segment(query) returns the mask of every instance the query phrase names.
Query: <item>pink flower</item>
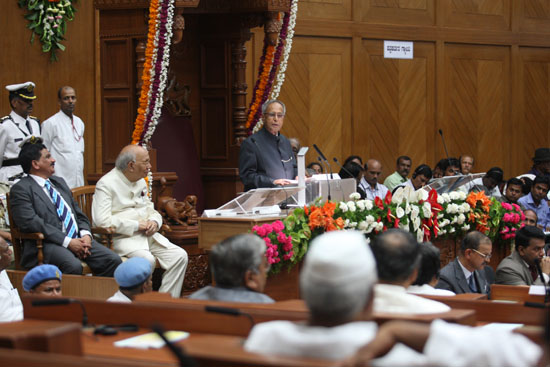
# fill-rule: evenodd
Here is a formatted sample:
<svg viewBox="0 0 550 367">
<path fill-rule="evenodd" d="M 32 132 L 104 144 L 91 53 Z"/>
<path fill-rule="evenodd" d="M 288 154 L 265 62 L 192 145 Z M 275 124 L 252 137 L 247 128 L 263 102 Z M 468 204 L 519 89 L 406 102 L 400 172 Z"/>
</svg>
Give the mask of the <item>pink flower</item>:
<svg viewBox="0 0 550 367">
<path fill-rule="evenodd" d="M 525 216 L 522 210 L 521 213 L 521 221 L 523 222 L 525 220 Z"/>
<path fill-rule="evenodd" d="M 525 225 L 526 224 L 522 222 L 520 226 L 520 228 L 523 228 Z"/>
<path fill-rule="evenodd" d="M 513 210 L 513 208 L 511 204 L 507 203 L 501 203 L 503 208 L 507 210 Z"/>
<path fill-rule="evenodd" d="M 279 243 L 283 244 L 287 242 L 287 237 L 284 233 L 280 232 L 279 232 L 277 236 L 277 241 L 278 239 Z"/>
<path fill-rule="evenodd" d="M 283 256 L 283 260 L 290 260 L 292 258 L 293 254 L 292 253 L 288 253 L 284 255 Z"/>
<path fill-rule="evenodd" d="M 263 227 L 258 226 L 254 226 L 252 229 L 252 231 L 256 233 L 257 235 L 261 237 L 265 237 L 267 234 L 267 233 Z"/>
<path fill-rule="evenodd" d="M 508 222 L 512 222 L 513 218 L 512 214 L 509 213 L 505 213 L 503 217 L 503 221 Z M 505 204 L 504 202 L 503 204 Z"/>
<path fill-rule="evenodd" d="M 276 220 L 272 225 L 272 226 L 276 233 L 280 233 L 285 227 L 283 222 L 279 220 Z"/>
<path fill-rule="evenodd" d="M 513 216 L 514 218 L 513 223 L 515 224 L 519 223 L 520 219 L 520 215 L 516 213 L 514 213 Z"/>
<path fill-rule="evenodd" d="M 273 232 L 273 226 L 267 223 L 262 226 L 266 232 L 268 234 L 272 232 Z"/>
<path fill-rule="evenodd" d="M 516 232 L 518 230 L 514 227 L 512 228 L 511 229 L 512 232 Z"/>
<path fill-rule="evenodd" d="M 515 210 L 521 212 L 521 210 L 520 206 L 514 203 L 515 204 L 511 204 Z"/>
<path fill-rule="evenodd" d="M 501 234 L 505 234 L 509 232 L 510 232 L 510 228 L 508 227 L 503 227 L 505 228 L 501 231 L 500 232 Z"/>
<path fill-rule="evenodd" d="M 263 238 L 264 241 L 268 247 L 271 245 L 272 245 L 271 240 L 269 237 L 267 237 Z"/>
</svg>

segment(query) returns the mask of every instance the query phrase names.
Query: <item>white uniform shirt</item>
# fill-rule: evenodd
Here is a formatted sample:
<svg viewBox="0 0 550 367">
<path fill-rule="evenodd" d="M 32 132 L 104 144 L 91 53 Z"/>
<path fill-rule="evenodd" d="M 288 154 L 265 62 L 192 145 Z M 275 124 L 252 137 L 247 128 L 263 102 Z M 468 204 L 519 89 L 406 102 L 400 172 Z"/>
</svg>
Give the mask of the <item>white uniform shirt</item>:
<svg viewBox="0 0 550 367">
<path fill-rule="evenodd" d="M 451 310 L 450 307 L 443 303 L 424 298 L 413 294 L 408 294 L 405 288 L 397 285 L 383 284 L 376 284 L 374 290 L 375 297 L 374 300 L 374 312 L 393 313 L 423 314 L 447 312 Z"/>
<path fill-rule="evenodd" d="M 442 289 L 438 289 L 433 287 L 428 284 L 425 284 L 421 285 L 412 285 L 407 288 L 407 293 L 427 295 L 448 296 L 452 296 L 456 295 L 455 293 L 449 290 Z"/>
<path fill-rule="evenodd" d="M 0 322 L 6 322 L 19 321 L 23 319 L 23 308 L 21 300 L 18 293 L 17 289 L 13 288 L 6 271 L 4 270 L 0 272 Z"/>
<path fill-rule="evenodd" d="M 19 146 L 25 138 L 31 135 L 40 136 L 40 128 L 38 120 L 28 117 L 26 120 L 13 111 L 12 111 L 7 119 L 4 119 L 2 123 L 0 123 L 0 164 L 5 160 L 18 158 L 20 150 Z M 0 182 L 9 183 L 7 184 L 13 185 L 16 181 L 8 181 L 9 178 L 23 172 L 20 165 L 11 165 L 13 166 L 0 167 Z M 27 127 L 26 121 L 28 121 L 31 128 L 31 132 Z"/>
<path fill-rule="evenodd" d="M 85 127 L 83 121 L 78 117 L 73 115 L 73 120 L 62 111 L 60 111 L 42 123 L 42 135 L 44 143 L 52 155 L 56 160 L 55 171 L 55 175 L 63 178 L 71 189 L 77 187 L 84 185 L 84 178 L 83 174 L 84 162 L 84 131 Z"/>
<path fill-rule="evenodd" d="M 107 302 L 129 303 L 130 303 L 133 301 L 125 295 L 119 290 L 114 294 L 114 295 L 107 299 Z"/>
</svg>

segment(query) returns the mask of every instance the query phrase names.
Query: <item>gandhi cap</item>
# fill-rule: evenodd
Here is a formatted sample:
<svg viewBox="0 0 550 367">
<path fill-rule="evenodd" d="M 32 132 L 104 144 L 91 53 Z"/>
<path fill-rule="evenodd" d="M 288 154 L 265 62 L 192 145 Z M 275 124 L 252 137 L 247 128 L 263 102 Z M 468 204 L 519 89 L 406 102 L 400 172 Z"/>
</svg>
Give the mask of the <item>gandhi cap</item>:
<svg viewBox="0 0 550 367">
<path fill-rule="evenodd" d="M 28 100 L 34 100 L 36 97 L 34 93 L 35 84 L 30 81 L 18 84 L 8 85 L 5 87 L 10 93 L 10 99 L 16 96 Z"/>
<path fill-rule="evenodd" d="M 144 258 L 138 257 L 133 257 L 120 264 L 116 269 L 114 273 L 114 277 L 118 285 L 122 288 L 133 288 L 145 282 L 150 276 L 152 272 L 152 268 L 150 262 Z"/>
<path fill-rule="evenodd" d="M 62 274 L 60 270 L 57 266 L 49 264 L 42 264 L 44 265 L 39 265 L 29 270 L 23 279 L 23 286 L 24 290 L 28 292 L 36 287 L 41 284 L 49 280 L 62 280 Z"/>
</svg>

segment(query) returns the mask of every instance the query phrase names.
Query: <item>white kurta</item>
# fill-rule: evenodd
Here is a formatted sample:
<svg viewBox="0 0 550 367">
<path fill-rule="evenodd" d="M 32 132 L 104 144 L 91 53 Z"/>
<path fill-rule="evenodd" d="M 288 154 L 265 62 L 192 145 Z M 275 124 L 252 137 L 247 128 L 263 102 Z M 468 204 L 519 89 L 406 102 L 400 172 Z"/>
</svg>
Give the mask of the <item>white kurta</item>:
<svg viewBox="0 0 550 367">
<path fill-rule="evenodd" d="M 5 270 L 0 272 L 0 322 L 7 322 L 18 321 L 23 319 L 23 308 L 22 303 L 17 290 L 13 287 Z"/>
<path fill-rule="evenodd" d="M 10 118 L 4 120 L 0 125 L 0 165 L 5 160 L 18 158 L 20 150 L 19 146 L 25 138 L 31 135 L 40 136 L 40 129 L 39 122 L 33 118 L 28 117 L 26 120 L 13 111 L 9 115 Z M 23 172 L 20 165 L 14 165 L 10 166 L 4 166 L 0 167 L 0 182 L 8 183 L 11 187 L 16 181 L 8 181 L 9 178 Z M 26 124 L 27 119 L 31 128 L 31 132 L 27 127 Z"/>
<path fill-rule="evenodd" d="M 84 133 L 85 127 L 83 121 L 78 117 L 73 114 L 73 120 L 63 112 L 60 111 L 42 123 L 42 135 L 44 143 L 52 155 L 56 159 L 55 170 L 55 175 L 63 177 L 71 189 L 85 184 L 83 175 L 84 163 Z"/>
<path fill-rule="evenodd" d="M 451 308 L 443 303 L 435 301 L 411 294 L 407 293 L 405 288 L 397 285 L 381 284 L 376 284 L 374 290 L 374 312 L 393 313 L 399 313 L 422 314 L 447 312 L 451 310 Z"/>
<path fill-rule="evenodd" d="M 371 361 L 371 366 L 449 366 L 458 367 L 481 366 L 528 366 L 536 364 L 542 353 L 539 347 L 523 336 L 506 331 L 495 332 L 489 329 L 471 327 L 447 323 L 441 320 L 437 320 L 431 323 L 430 334 L 422 354 L 415 351 L 402 344 L 396 344 L 387 355 L 381 358 Z M 315 327 L 298 324 L 288 321 L 273 321 L 259 324 L 252 329 L 244 347 L 247 351 L 270 355 L 297 356 L 336 360 L 347 358 L 355 354 L 359 348 L 371 341 L 378 329 L 374 322 L 354 322 L 334 327 Z"/>
<path fill-rule="evenodd" d="M 416 294 L 431 295 L 446 296 L 452 296 L 456 295 L 455 293 L 449 290 L 435 288 L 431 286 L 428 284 L 424 284 L 422 285 L 412 285 L 407 288 L 407 292 L 409 293 Z"/>
<path fill-rule="evenodd" d="M 107 302 L 129 303 L 130 303 L 133 301 L 125 295 L 119 290 L 114 294 L 114 295 L 107 299 Z"/>
</svg>

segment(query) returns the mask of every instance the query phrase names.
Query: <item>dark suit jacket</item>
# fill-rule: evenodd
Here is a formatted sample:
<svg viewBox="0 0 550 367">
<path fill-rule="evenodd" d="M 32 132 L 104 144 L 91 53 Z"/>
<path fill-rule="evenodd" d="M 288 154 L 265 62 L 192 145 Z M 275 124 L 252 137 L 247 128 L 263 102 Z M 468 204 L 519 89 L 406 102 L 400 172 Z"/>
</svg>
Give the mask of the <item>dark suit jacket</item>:
<svg viewBox="0 0 550 367">
<path fill-rule="evenodd" d="M 36 182 L 32 177 L 28 176 L 23 178 L 10 189 L 10 203 L 13 219 L 18 228 L 23 232 L 41 232 L 45 235 L 44 246 L 51 245 L 62 245 L 66 235 L 63 231 L 63 225 L 57 214 L 55 206 L 46 192 Z M 49 179 L 57 191 L 61 194 L 65 201 L 70 207 L 75 218 L 79 230 L 85 230 L 90 231 L 90 224 L 88 219 L 74 200 L 70 189 L 61 177 L 53 176 Z M 32 266 L 36 263 L 37 249 L 34 241 L 25 241 L 21 261 L 21 265 L 27 268 Z"/>
<path fill-rule="evenodd" d="M 441 269 L 440 278 L 436 286 L 436 288 L 451 290 L 457 294 L 467 293 L 471 293 L 469 286 L 457 257 L 454 261 L 451 262 Z M 490 292 L 490 284 L 486 277 L 486 273 L 483 269 L 482 271 L 474 270 L 475 276 L 477 281 L 478 293 L 487 294 Z"/>
<path fill-rule="evenodd" d="M 543 284 L 539 276 L 534 283 L 530 271 L 530 270 L 517 251 L 514 250 L 512 254 L 504 258 L 498 266 L 496 272 L 496 284 L 513 285 L 541 285 Z"/>
</svg>

